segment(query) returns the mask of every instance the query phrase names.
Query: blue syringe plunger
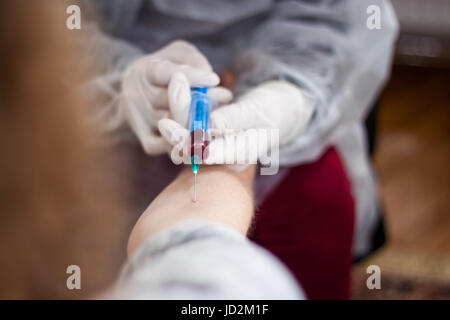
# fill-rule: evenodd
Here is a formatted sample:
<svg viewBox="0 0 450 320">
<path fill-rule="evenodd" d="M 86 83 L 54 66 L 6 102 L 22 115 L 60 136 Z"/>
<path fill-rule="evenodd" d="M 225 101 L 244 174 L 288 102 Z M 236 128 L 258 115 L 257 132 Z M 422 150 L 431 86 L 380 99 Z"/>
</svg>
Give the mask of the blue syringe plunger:
<svg viewBox="0 0 450 320">
<path fill-rule="evenodd" d="M 194 173 L 198 173 L 200 162 L 208 157 L 209 133 L 209 122 L 212 105 L 212 101 L 207 94 L 208 87 L 193 87 L 191 90 L 191 102 L 189 115 L 191 147 L 191 168 Z"/>
</svg>

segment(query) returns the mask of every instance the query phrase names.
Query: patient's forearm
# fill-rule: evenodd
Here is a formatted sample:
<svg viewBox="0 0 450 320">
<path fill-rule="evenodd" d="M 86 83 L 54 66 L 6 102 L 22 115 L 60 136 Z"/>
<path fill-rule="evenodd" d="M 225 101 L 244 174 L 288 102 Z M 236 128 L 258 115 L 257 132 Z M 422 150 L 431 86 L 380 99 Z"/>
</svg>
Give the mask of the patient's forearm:
<svg viewBox="0 0 450 320">
<path fill-rule="evenodd" d="M 156 233 L 181 221 L 189 219 L 200 219 L 225 224 L 246 235 L 254 212 L 253 203 L 253 195 L 252 190 L 255 167 L 254 165 L 242 172 L 235 172 L 220 166 L 203 166 L 197 176 L 197 202 L 193 202 L 193 174 L 189 169 L 185 169 L 169 186 L 164 189 L 145 211 L 136 224 L 130 236 L 128 250 L 129 255 L 145 240 Z"/>
</svg>

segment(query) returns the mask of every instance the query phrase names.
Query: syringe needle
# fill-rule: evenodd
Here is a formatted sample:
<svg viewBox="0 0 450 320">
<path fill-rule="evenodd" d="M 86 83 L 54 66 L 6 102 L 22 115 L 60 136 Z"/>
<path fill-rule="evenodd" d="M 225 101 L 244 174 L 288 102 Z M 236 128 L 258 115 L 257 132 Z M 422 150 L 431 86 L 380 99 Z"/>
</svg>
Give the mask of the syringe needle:
<svg viewBox="0 0 450 320">
<path fill-rule="evenodd" d="M 197 201 L 196 190 L 196 173 L 194 173 L 194 194 L 193 201 L 195 202 Z"/>
</svg>

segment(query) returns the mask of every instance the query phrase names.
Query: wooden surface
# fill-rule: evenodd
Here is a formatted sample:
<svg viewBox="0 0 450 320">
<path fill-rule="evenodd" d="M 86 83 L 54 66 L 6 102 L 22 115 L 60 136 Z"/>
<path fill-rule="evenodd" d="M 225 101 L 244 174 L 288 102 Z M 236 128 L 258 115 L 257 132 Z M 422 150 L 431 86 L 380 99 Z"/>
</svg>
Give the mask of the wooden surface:
<svg viewBox="0 0 450 320">
<path fill-rule="evenodd" d="M 450 69 L 445 70 L 404 67 L 396 67 L 393 71 L 392 77 L 382 96 L 378 124 L 378 145 L 375 157 L 375 162 L 380 180 L 380 190 L 386 213 L 388 241 L 383 249 L 354 267 L 353 278 L 354 298 L 402 298 L 402 296 L 395 297 L 392 293 L 401 292 L 397 287 L 389 288 L 389 286 L 398 286 L 397 278 L 402 284 L 406 279 L 416 287 L 421 288 L 421 283 L 427 283 L 427 288 L 435 283 L 441 297 L 445 296 L 439 286 L 450 282 L 450 87 Z M 378 291 L 367 290 L 365 283 L 367 266 L 372 264 L 378 265 L 385 276 L 384 290 Z M 427 293 L 433 290 L 426 289 L 416 297 L 427 298 Z M 447 295 L 450 299 L 450 291 L 446 289 Z M 436 297 L 430 294 L 429 298 Z"/>
<path fill-rule="evenodd" d="M 391 244 L 428 252 L 450 254 L 450 70 L 434 70 L 418 68 L 402 68 L 394 69 L 392 78 L 382 97 L 379 121 L 379 147 L 376 153 L 376 166 L 380 175 L 381 191 L 386 210 L 389 236 Z"/>
</svg>

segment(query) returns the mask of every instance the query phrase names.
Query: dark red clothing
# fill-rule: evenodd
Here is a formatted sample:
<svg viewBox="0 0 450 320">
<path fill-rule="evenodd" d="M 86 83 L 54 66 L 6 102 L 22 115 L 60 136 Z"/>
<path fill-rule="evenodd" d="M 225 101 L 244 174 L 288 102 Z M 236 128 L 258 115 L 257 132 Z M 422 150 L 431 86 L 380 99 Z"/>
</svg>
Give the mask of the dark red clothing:
<svg viewBox="0 0 450 320">
<path fill-rule="evenodd" d="M 338 154 L 334 148 L 330 148 L 318 161 L 308 164 L 300 165 L 291 169 L 276 188 L 265 199 L 256 214 L 255 224 L 251 236 L 254 241 L 270 251 L 280 259 L 291 271 L 300 283 L 309 299 L 348 299 L 350 295 L 350 278 L 351 274 L 353 230 L 355 221 L 354 206 L 350 183 Z"/>
</svg>

